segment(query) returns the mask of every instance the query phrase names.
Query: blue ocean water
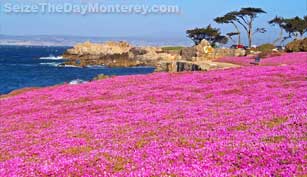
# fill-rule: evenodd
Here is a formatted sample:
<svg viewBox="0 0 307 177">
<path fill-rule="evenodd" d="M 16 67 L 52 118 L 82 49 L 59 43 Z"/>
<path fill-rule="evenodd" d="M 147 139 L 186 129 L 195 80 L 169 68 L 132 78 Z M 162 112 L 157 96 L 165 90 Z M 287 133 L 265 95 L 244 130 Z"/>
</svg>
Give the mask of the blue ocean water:
<svg viewBox="0 0 307 177">
<path fill-rule="evenodd" d="M 6 94 L 16 89 L 20 89 L 26 87 L 41 87 L 64 83 L 77 79 L 86 80 L 90 80 L 99 74 L 112 75 L 121 75 L 144 74 L 150 73 L 154 71 L 154 68 L 145 67 L 123 68 L 92 67 L 85 68 L 71 67 L 59 67 L 55 66 L 65 61 L 56 57 L 63 54 L 67 47 L 56 47 L 10 46 L 0 46 L 0 94 Z"/>
</svg>

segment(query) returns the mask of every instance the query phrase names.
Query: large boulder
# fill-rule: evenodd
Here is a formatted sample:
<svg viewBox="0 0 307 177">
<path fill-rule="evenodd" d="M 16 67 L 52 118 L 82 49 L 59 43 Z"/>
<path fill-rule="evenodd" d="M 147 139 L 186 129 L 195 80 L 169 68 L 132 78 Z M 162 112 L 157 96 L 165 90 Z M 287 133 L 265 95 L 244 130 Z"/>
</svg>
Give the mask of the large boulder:
<svg viewBox="0 0 307 177">
<path fill-rule="evenodd" d="M 197 45 L 193 47 L 196 49 L 197 53 L 197 57 L 203 58 L 207 58 L 210 59 L 208 55 L 209 55 L 209 54 L 214 52 L 214 50 L 210 43 L 206 40 L 204 39 Z"/>
</svg>

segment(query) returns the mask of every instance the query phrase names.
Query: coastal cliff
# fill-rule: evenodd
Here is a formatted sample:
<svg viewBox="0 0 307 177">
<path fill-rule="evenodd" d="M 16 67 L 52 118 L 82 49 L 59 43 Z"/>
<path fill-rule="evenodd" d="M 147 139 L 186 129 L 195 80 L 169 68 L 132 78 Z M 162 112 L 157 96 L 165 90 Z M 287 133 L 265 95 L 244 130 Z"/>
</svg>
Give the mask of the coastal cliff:
<svg viewBox="0 0 307 177">
<path fill-rule="evenodd" d="M 156 68 L 156 71 L 163 71 L 174 72 L 186 70 L 209 70 L 218 68 L 235 67 L 229 64 L 225 65 L 214 60 L 225 57 L 240 56 L 245 56 L 245 50 L 239 49 L 233 49 L 223 48 L 215 49 L 211 47 L 208 41 L 204 40 L 198 45 L 197 46 L 183 48 L 179 50 L 169 50 L 159 47 L 136 47 L 126 42 L 108 42 L 97 44 L 89 42 L 78 44 L 64 53 L 63 57 L 69 60 L 65 64 L 84 67 L 90 65 L 102 65 L 110 67 L 122 67 L 145 66 L 151 66 Z"/>
</svg>

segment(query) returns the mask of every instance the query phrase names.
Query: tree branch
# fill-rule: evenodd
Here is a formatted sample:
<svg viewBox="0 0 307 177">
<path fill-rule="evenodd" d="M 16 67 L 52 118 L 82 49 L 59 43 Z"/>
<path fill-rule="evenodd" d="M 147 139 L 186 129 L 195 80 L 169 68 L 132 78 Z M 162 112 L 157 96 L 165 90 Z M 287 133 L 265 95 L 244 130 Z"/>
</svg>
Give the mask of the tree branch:
<svg viewBox="0 0 307 177">
<path fill-rule="evenodd" d="M 239 16 L 243 21 L 247 26 L 249 24 L 246 19 L 242 16 Z"/>
<path fill-rule="evenodd" d="M 235 21 L 237 21 L 247 32 L 248 30 L 247 26 L 245 26 L 239 19 Z"/>
</svg>

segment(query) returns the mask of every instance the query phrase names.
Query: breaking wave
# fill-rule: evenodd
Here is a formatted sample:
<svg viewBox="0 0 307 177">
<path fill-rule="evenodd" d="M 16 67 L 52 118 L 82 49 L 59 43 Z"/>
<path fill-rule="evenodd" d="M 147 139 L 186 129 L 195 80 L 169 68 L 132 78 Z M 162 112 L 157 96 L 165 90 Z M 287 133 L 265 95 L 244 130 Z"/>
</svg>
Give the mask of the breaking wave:
<svg viewBox="0 0 307 177">
<path fill-rule="evenodd" d="M 61 56 L 55 56 L 51 55 L 47 57 L 41 57 L 38 59 L 45 60 L 63 60 L 63 57 Z"/>
</svg>

